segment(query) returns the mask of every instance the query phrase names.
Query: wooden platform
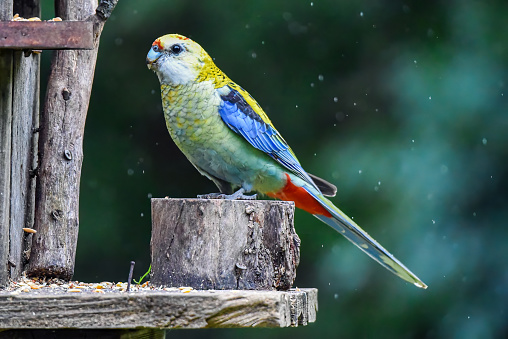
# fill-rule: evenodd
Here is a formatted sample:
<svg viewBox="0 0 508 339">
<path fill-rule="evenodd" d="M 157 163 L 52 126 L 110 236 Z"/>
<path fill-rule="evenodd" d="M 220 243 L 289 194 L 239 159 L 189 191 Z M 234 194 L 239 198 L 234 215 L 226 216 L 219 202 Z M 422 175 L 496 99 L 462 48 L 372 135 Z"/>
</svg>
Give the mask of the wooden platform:
<svg viewBox="0 0 508 339">
<path fill-rule="evenodd" d="M 298 289 L 285 292 L 279 291 L 214 290 L 203 291 L 193 290 L 187 293 L 178 290 L 172 291 L 154 290 L 148 291 L 95 293 L 87 290 L 79 293 L 56 291 L 46 288 L 39 291 L 23 292 L 14 292 L 0 291 L 0 329 L 112 329 L 153 328 L 162 329 L 179 328 L 183 329 L 198 328 L 245 327 L 284 327 L 304 325 L 315 321 L 317 309 L 317 289 Z"/>
</svg>

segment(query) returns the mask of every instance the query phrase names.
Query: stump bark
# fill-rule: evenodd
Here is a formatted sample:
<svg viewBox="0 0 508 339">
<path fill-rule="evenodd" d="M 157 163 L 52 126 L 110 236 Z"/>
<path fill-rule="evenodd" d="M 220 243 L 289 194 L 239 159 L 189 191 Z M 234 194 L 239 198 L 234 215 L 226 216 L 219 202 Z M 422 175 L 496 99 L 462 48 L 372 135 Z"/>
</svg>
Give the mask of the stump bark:
<svg viewBox="0 0 508 339">
<path fill-rule="evenodd" d="M 188 286 L 198 289 L 239 289 L 262 290 L 286 290 L 291 287 L 296 276 L 296 268 L 299 262 L 299 251 L 300 241 L 294 229 L 294 203 L 277 201 L 218 200 L 212 199 L 169 199 L 152 199 L 152 228 L 151 251 L 152 261 L 151 284 L 176 287 Z"/>
</svg>

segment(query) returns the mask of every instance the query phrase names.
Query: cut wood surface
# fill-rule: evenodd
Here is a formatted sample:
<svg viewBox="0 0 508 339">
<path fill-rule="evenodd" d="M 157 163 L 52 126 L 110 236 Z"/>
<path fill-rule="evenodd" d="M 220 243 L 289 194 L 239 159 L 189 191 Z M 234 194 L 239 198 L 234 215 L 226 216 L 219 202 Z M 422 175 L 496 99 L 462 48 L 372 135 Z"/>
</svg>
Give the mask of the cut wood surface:
<svg viewBox="0 0 508 339">
<path fill-rule="evenodd" d="M 271 289 L 286 290 L 291 287 L 296 276 L 296 268 L 299 262 L 299 249 L 300 241 L 294 229 L 294 203 L 269 200 L 262 201 L 252 200 L 194 199 L 167 199 L 152 199 L 152 235 L 151 246 L 152 264 L 151 281 L 152 285 L 177 286 L 190 286 L 197 289 Z"/>
<path fill-rule="evenodd" d="M 317 304 L 317 289 L 304 289 L 285 291 L 233 291 L 227 290 L 191 291 L 187 293 L 172 291 L 111 292 L 102 294 L 84 291 L 77 293 L 68 292 L 52 293 L 50 289 L 39 292 L 10 292 L 0 291 L 0 329 L 25 329 L 32 328 L 55 329 L 71 328 L 90 329 L 149 328 L 208 328 L 231 327 L 283 327 L 305 325 L 316 320 Z"/>
</svg>

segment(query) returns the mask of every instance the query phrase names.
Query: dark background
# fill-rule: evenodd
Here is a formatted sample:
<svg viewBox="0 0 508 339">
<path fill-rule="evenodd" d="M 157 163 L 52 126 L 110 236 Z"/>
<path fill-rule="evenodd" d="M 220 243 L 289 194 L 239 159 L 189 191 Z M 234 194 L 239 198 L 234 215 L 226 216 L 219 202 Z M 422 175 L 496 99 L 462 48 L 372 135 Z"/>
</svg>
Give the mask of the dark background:
<svg viewBox="0 0 508 339">
<path fill-rule="evenodd" d="M 126 281 L 130 260 L 136 260 L 135 277 L 144 273 L 149 266 L 150 197 L 191 197 L 216 190 L 212 183 L 197 173 L 171 141 L 163 119 L 158 80 L 145 66 L 145 57 L 154 39 L 168 33 L 181 33 L 202 44 L 222 70 L 251 93 L 263 107 L 308 171 L 335 183 L 340 190 L 334 202 L 430 286 L 422 291 L 389 273 L 323 223 L 299 210 L 296 215 L 296 228 L 303 242 L 296 286 L 319 288 L 319 310 L 316 323 L 295 329 L 177 330 L 168 332 L 168 337 L 255 338 L 367 338 L 498 338 L 508 336 L 508 250 L 507 246 L 508 92 L 506 86 L 508 72 L 507 1 L 363 1 L 205 1 L 121 0 L 103 32 L 85 135 L 85 156 L 81 186 L 80 229 L 75 278 L 84 281 Z M 51 0 L 43 0 L 43 20 L 53 16 Z M 50 52 L 43 52 L 44 76 L 49 68 Z"/>
</svg>

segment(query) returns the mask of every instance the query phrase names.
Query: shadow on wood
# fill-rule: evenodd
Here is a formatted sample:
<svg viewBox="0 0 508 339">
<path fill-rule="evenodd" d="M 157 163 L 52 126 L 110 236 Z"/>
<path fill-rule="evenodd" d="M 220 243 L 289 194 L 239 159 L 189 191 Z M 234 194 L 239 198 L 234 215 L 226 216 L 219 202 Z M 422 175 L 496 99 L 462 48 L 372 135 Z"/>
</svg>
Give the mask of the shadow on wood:
<svg viewBox="0 0 508 339">
<path fill-rule="evenodd" d="M 300 241 L 294 229 L 294 203 L 277 201 L 195 199 L 152 199 L 152 230 L 151 249 L 152 261 L 151 284 L 157 286 L 188 286 L 198 289 L 227 289 L 286 290 L 291 287 L 296 276 L 296 268 L 299 262 L 299 251 Z"/>
</svg>

